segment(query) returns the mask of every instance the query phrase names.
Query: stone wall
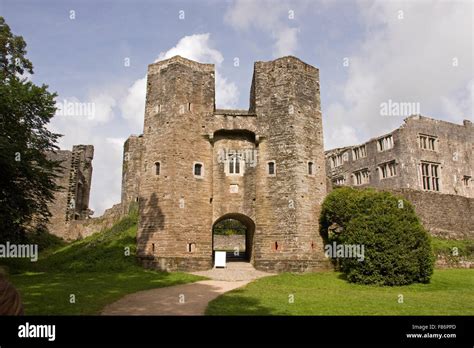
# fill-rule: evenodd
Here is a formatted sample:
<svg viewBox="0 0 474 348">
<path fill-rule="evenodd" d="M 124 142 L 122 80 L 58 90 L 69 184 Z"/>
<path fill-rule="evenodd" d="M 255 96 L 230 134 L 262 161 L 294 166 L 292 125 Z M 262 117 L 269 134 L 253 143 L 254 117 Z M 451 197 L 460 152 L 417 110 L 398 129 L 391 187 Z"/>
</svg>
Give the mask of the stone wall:
<svg viewBox="0 0 474 348">
<path fill-rule="evenodd" d="M 338 179 L 345 178 L 343 185 L 353 186 L 368 186 L 383 189 L 401 189 L 408 188 L 418 190 L 424 190 L 421 166 L 423 162 L 438 165 L 439 193 L 459 195 L 474 198 L 474 153 L 473 149 L 474 129 L 473 124 L 466 119 L 461 125 L 417 115 L 406 118 L 403 125 L 392 132 L 370 140 L 363 144 L 326 151 L 326 168 L 331 184 L 335 184 Z M 390 161 L 395 161 L 396 175 L 381 179 L 380 165 Z M 377 143 L 379 139 L 386 136 L 391 136 L 393 140 L 393 147 L 384 151 L 379 151 Z M 370 175 L 367 183 L 359 185 L 354 181 L 354 173 L 366 169 Z M 420 148 L 420 137 L 424 135 L 431 136 L 435 141 L 434 149 Z M 365 146 L 366 156 L 359 158 L 354 157 L 354 149 Z M 331 165 L 331 159 L 338 155 L 342 156 L 342 163 L 335 167 Z"/>
<path fill-rule="evenodd" d="M 58 175 L 56 182 L 61 188 L 55 194 L 55 200 L 48 206 L 52 215 L 47 229 L 53 234 L 67 240 L 74 239 L 74 233 L 70 231 L 71 223 L 79 221 L 84 221 L 88 219 L 93 212 L 89 209 L 89 198 L 91 185 L 92 171 L 92 161 L 94 153 L 94 149 L 92 145 L 74 145 L 72 151 L 64 150 L 48 153 L 48 158 L 55 160 L 60 162 L 62 168 Z"/>
<path fill-rule="evenodd" d="M 326 192 L 318 70 L 294 57 L 285 57 L 269 62 L 255 62 L 249 110 L 215 110 L 215 73 L 213 65 L 195 62 L 177 56 L 150 65 L 148 69 L 144 131 L 141 141 L 131 136 L 124 147 L 124 177 L 122 189 L 122 203 L 125 208 L 138 192 L 139 209 L 138 252 L 145 266 L 169 271 L 207 269 L 212 267 L 212 228 L 214 224 L 227 218 L 237 219 L 246 225 L 248 231 L 247 246 L 251 262 L 257 269 L 277 271 L 310 271 L 328 267 L 328 263 L 323 254 L 322 240 L 317 229 L 320 206 Z M 220 160 L 221 153 L 226 150 L 253 151 L 257 163 L 239 162 L 243 171 L 237 175 L 229 173 L 230 159 Z M 268 163 L 274 161 L 276 171 L 273 175 L 268 173 Z M 195 164 L 200 166 L 202 175 L 194 175 Z M 307 171 L 310 163 L 312 172 Z"/>
<path fill-rule="evenodd" d="M 67 240 L 75 240 L 84 238 L 89 236 L 95 233 L 101 232 L 111 227 L 123 217 L 122 210 L 123 210 L 120 204 L 116 204 L 111 208 L 107 209 L 101 217 L 90 218 L 86 220 L 76 220 L 69 223 L 64 235 L 62 237 Z"/>
<path fill-rule="evenodd" d="M 389 190 L 394 193 L 402 196 L 412 203 L 425 228 L 434 236 L 446 239 L 474 239 L 474 198 L 470 198 L 456 195 L 444 194 L 406 189 Z"/>
<path fill-rule="evenodd" d="M 240 253 L 246 251 L 245 244 L 246 246 L 246 240 L 245 235 L 214 235 L 213 240 L 214 250 L 218 250 L 233 251 L 237 247 Z"/>
<path fill-rule="evenodd" d="M 132 135 L 127 140 L 124 145 L 123 156 L 122 181 L 121 196 L 122 215 L 128 214 L 131 204 L 138 202 L 140 180 L 143 162 L 142 163 L 143 151 L 143 137 Z"/>
</svg>

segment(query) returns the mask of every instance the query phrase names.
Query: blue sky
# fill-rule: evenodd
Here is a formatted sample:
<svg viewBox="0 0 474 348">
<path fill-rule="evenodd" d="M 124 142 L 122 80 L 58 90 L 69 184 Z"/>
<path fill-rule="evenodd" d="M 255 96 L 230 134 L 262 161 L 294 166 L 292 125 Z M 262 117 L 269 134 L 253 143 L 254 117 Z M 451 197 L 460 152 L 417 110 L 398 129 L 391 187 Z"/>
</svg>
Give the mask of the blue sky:
<svg viewBox="0 0 474 348">
<path fill-rule="evenodd" d="M 98 214 L 120 200 L 122 142 L 131 134 L 141 134 L 143 121 L 144 87 L 147 65 L 158 59 L 178 54 L 203 62 L 216 64 L 217 107 L 248 109 L 249 92 L 254 62 L 291 54 L 320 69 L 325 148 L 355 144 L 399 126 L 406 115 L 388 117 L 380 115 L 380 104 L 389 101 L 419 103 L 423 115 L 458 123 L 473 117 L 473 4 L 468 1 L 291 1 L 287 0 L 187 1 L 44 1 L 0 0 L 0 11 L 15 34 L 22 35 L 27 42 L 28 56 L 34 65 L 33 82 L 47 84 L 63 100 L 94 103 L 96 115 L 92 118 L 57 115 L 50 128 L 65 135 L 60 144 L 64 149 L 79 143 L 95 145 L 95 154 L 91 206 Z M 239 66 L 234 65 L 235 58 L 239 58 Z M 129 59 L 131 65 L 125 66 L 125 59 Z"/>
</svg>

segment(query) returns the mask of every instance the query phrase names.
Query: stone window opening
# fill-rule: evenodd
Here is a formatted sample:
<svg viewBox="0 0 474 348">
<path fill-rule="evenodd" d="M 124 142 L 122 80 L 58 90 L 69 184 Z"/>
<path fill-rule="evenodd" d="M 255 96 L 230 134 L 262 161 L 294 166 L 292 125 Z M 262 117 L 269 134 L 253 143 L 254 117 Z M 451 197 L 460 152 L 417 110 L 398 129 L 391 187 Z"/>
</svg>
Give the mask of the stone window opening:
<svg viewBox="0 0 474 348">
<path fill-rule="evenodd" d="M 353 184 L 356 186 L 367 184 L 369 183 L 369 173 L 368 169 L 363 169 L 353 173 Z"/>
<path fill-rule="evenodd" d="M 377 168 L 379 172 L 379 178 L 382 179 L 388 178 L 396 176 L 396 165 L 395 161 L 391 161 L 379 165 L 379 167 Z"/>
<path fill-rule="evenodd" d="M 366 156 L 366 147 L 367 146 L 364 145 L 360 146 L 353 148 L 353 160 L 357 160 L 361 158 L 365 158 Z"/>
<path fill-rule="evenodd" d="M 381 138 L 377 140 L 377 148 L 379 152 L 382 152 L 393 148 L 394 144 L 392 135 L 390 135 Z"/>
<path fill-rule="evenodd" d="M 308 165 L 308 175 L 314 175 L 314 164 L 311 160 L 307 165 Z"/>
<path fill-rule="evenodd" d="M 204 176 L 204 169 L 203 164 L 199 162 L 195 162 L 193 165 L 193 173 L 194 177 L 201 178 Z"/>
<path fill-rule="evenodd" d="M 279 245 L 277 241 L 275 241 L 273 245 L 273 249 L 274 251 L 278 251 Z"/>
<path fill-rule="evenodd" d="M 337 154 L 330 157 L 330 162 L 331 168 L 335 168 L 340 166 L 344 163 L 343 162 L 348 160 L 348 156 L 346 152 L 338 154 Z"/>
<path fill-rule="evenodd" d="M 431 163 L 425 163 L 421 162 L 421 173 L 423 189 L 429 191 L 440 191 L 439 178 L 439 164 Z"/>
<path fill-rule="evenodd" d="M 271 176 L 275 176 L 276 174 L 276 166 L 275 161 L 269 161 L 268 163 L 267 161 L 268 171 L 268 175 Z"/>
<path fill-rule="evenodd" d="M 227 175 L 235 175 L 239 176 L 243 175 L 244 171 L 245 162 L 242 159 L 242 154 L 238 153 L 229 153 L 225 165 L 226 166 L 225 170 Z"/>
<path fill-rule="evenodd" d="M 155 254 L 155 243 L 152 243 L 152 254 Z"/>
<path fill-rule="evenodd" d="M 155 175 L 159 176 L 161 171 L 161 163 L 159 162 L 155 162 Z"/>
<path fill-rule="evenodd" d="M 194 253 L 196 250 L 196 244 L 194 243 L 188 243 L 187 246 L 187 252 L 192 253 Z"/>
<path fill-rule="evenodd" d="M 344 176 L 339 176 L 341 177 L 338 177 L 332 180 L 333 185 L 337 186 L 341 186 L 345 185 L 345 183 L 346 181 Z"/>
<path fill-rule="evenodd" d="M 420 134 L 419 137 L 419 145 L 421 149 L 429 150 L 433 151 L 437 151 L 437 137 L 428 135 Z"/>
<path fill-rule="evenodd" d="M 192 103 L 187 103 L 187 110 L 188 112 L 192 112 Z"/>
<path fill-rule="evenodd" d="M 469 187 L 470 186 L 469 183 L 470 185 L 471 176 L 464 175 L 462 180 L 463 184 L 465 187 Z"/>
</svg>

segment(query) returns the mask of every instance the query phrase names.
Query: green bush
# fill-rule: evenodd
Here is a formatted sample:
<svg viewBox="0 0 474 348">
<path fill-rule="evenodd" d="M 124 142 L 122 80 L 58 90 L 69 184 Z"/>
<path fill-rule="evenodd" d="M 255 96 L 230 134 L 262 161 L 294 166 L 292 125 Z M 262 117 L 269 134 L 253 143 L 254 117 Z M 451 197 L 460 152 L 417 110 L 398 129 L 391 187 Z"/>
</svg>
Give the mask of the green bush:
<svg viewBox="0 0 474 348">
<path fill-rule="evenodd" d="M 430 245 L 430 239 L 420 222 L 411 204 L 407 201 L 388 192 L 382 192 L 371 189 L 360 190 L 349 188 L 338 188 L 331 192 L 323 202 L 320 220 L 321 233 L 326 243 L 340 245 L 364 245 L 364 257 L 363 262 L 355 258 L 336 257 L 332 259 L 336 265 L 346 276 L 350 282 L 367 284 L 390 285 L 404 285 L 416 282 L 428 283 L 432 274 L 434 259 Z"/>
</svg>

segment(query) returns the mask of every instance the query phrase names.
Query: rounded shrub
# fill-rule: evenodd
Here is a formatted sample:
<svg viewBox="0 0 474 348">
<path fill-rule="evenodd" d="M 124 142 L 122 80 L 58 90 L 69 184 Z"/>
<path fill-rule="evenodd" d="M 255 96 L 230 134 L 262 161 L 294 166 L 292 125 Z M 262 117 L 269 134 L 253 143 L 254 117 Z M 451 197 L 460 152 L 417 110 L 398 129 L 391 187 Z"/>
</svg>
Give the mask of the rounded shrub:
<svg viewBox="0 0 474 348">
<path fill-rule="evenodd" d="M 363 257 L 350 257 L 332 254 L 334 263 L 346 276 L 350 282 L 366 284 L 391 285 L 404 285 L 416 282 L 428 283 L 432 274 L 434 259 L 430 245 L 429 236 L 421 224 L 411 204 L 406 200 L 387 192 L 383 192 L 370 189 L 360 190 L 346 187 L 336 189 L 329 194 L 323 203 L 320 219 L 321 232 L 326 244 L 332 247 L 357 246 L 363 249 Z"/>
</svg>

